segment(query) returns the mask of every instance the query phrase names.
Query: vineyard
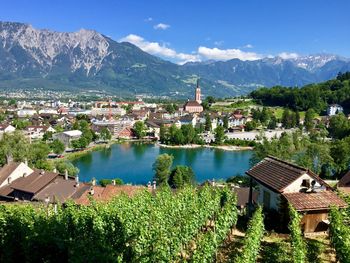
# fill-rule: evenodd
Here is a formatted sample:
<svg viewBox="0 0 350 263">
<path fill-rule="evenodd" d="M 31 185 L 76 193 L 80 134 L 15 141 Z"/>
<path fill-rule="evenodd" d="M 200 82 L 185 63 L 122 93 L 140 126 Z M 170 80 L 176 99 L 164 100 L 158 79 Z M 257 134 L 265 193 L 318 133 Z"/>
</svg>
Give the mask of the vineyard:
<svg viewBox="0 0 350 263">
<path fill-rule="evenodd" d="M 132 198 L 121 196 L 108 203 L 94 203 L 89 206 L 78 206 L 72 203 L 57 207 L 34 206 L 29 204 L 17 205 L 0 205 L 0 262 L 102 262 L 149 262 L 210 262 L 214 260 L 216 250 L 231 228 L 235 225 L 237 218 L 236 202 L 234 194 L 230 190 L 205 187 L 199 190 L 190 187 L 175 193 L 167 189 L 159 191 L 155 194 L 146 191 L 138 194 Z"/>
<path fill-rule="evenodd" d="M 344 222 L 344 215 L 336 209 L 330 211 L 330 239 L 310 239 L 303 236 L 300 226 L 300 214 L 289 206 L 290 221 L 289 226 L 290 234 L 283 236 L 266 232 L 264 228 L 264 218 L 262 208 L 258 207 L 249 221 L 246 229 L 240 237 L 234 234 L 238 217 L 235 195 L 230 190 L 207 187 L 197 189 L 189 187 L 175 192 L 168 189 L 159 190 L 155 194 L 147 191 L 138 193 L 132 198 L 125 195 L 120 196 L 107 203 L 92 202 L 90 206 L 77 206 L 73 202 L 58 207 L 28 204 L 0 205 L 0 262 L 194 262 L 231 262 L 242 263 L 265 262 L 336 262 L 335 259 L 324 257 L 328 253 L 335 253 L 339 262 L 350 262 L 350 228 Z M 224 252 L 226 246 L 231 248 Z"/>
</svg>

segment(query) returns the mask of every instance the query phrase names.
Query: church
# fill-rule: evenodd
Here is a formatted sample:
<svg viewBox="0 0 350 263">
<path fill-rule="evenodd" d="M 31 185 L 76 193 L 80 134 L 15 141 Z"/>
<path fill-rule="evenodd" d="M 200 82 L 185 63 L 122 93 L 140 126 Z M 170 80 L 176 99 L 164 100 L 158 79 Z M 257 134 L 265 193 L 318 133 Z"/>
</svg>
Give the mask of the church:
<svg viewBox="0 0 350 263">
<path fill-rule="evenodd" d="M 190 113 L 199 113 L 203 111 L 203 106 L 200 104 L 202 103 L 201 96 L 201 90 L 199 86 L 199 82 L 197 79 L 197 85 L 195 91 L 195 100 L 191 101 L 187 101 L 185 105 L 184 106 L 184 111 L 186 111 Z"/>
</svg>

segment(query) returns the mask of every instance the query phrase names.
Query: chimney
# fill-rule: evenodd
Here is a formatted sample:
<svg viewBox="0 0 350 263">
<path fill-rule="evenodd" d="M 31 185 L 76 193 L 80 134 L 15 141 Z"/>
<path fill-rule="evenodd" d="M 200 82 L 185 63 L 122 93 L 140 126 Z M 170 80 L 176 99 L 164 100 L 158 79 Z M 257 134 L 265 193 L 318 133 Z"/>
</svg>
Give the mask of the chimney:
<svg viewBox="0 0 350 263">
<path fill-rule="evenodd" d="M 66 168 L 65 173 L 65 178 L 64 176 L 65 180 L 68 180 L 68 172 Z"/>
<path fill-rule="evenodd" d="M 8 184 L 10 184 L 12 182 L 12 178 L 10 177 L 8 177 L 7 180 L 8 180 Z"/>
<path fill-rule="evenodd" d="M 27 158 L 25 158 L 24 163 L 27 167 L 28 166 L 28 162 Z"/>
<path fill-rule="evenodd" d="M 93 197 L 94 193 L 94 188 L 92 186 L 90 189 L 90 195 L 92 195 Z"/>
<path fill-rule="evenodd" d="M 156 180 L 154 180 L 153 183 L 153 190 L 157 189 L 156 188 Z"/>
<path fill-rule="evenodd" d="M 76 184 L 75 185 L 77 188 L 79 185 L 79 176 L 76 176 L 75 179 Z"/>
<path fill-rule="evenodd" d="M 147 185 L 147 187 L 150 191 L 152 189 L 152 185 L 150 181 L 149 181 Z"/>
<path fill-rule="evenodd" d="M 116 183 L 116 180 L 113 179 L 112 181 L 112 185 L 114 185 L 115 187 Z"/>
<path fill-rule="evenodd" d="M 57 169 L 55 167 L 53 170 L 54 173 L 57 173 Z"/>
<path fill-rule="evenodd" d="M 27 177 L 28 174 L 27 173 L 23 173 L 23 177 Z"/>
<path fill-rule="evenodd" d="M 95 186 L 96 184 L 96 179 L 94 177 L 92 180 L 92 186 Z"/>
</svg>

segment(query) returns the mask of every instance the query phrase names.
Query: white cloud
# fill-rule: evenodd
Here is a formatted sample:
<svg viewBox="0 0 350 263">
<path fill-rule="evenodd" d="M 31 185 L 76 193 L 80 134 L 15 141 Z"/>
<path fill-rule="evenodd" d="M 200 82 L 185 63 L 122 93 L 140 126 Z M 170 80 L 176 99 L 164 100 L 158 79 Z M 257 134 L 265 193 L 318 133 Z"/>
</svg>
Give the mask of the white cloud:
<svg viewBox="0 0 350 263">
<path fill-rule="evenodd" d="M 149 22 L 153 21 L 153 18 L 151 17 L 149 17 L 143 20 L 146 22 Z"/>
<path fill-rule="evenodd" d="M 198 54 L 202 57 L 207 58 L 205 59 L 222 60 L 228 60 L 236 58 L 242 60 L 256 60 L 262 58 L 262 56 L 256 53 L 252 52 L 246 52 L 239 49 L 227 49 L 211 48 L 200 46 L 198 49 Z"/>
<path fill-rule="evenodd" d="M 162 23 L 158 23 L 160 24 L 154 25 L 154 29 L 159 30 L 157 29 L 164 30 L 165 30 L 169 28 L 170 26 L 170 25 Z"/>
<path fill-rule="evenodd" d="M 249 44 L 245 44 L 247 45 L 243 46 L 243 48 L 250 48 L 248 49 L 253 48 L 253 45 Z"/>
<path fill-rule="evenodd" d="M 283 59 L 295 59 L 299 57 L 300 56 L 296 53 L 293 53 L 283 52 L 277 55 Z"/>
<path fill-rule="evenodd" d="M 129 34 L 129 35 L 119 40 L 119 41 L 124 42 L 129 42 L 137 46 L 144 51 L 153 55 L 161 56 L 162 57 L 167 58 L 179 64 L 183 64 L 190 61 L 199 61 L 198 55 L 194 54 L 178 53 L 173 49 L 169 48 L 163 44 L 163 45 L 157 42 L 150 42 L 146 40 L 140 36 L 133 34 Z"/>
</svg>

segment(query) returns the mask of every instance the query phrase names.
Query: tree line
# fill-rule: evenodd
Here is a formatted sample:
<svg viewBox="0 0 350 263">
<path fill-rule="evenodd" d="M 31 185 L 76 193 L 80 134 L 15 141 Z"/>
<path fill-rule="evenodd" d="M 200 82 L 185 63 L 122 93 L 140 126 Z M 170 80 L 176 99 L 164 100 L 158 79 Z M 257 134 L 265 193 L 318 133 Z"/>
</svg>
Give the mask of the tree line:
<svg viewBox="0 0 350 263">
<path fill-rule="evenodd" d="M 318 113 L 326 110 L 327 105 L 336 103 L 341 105 L 346 109 L 350 109 L 350 72 L 340 73 L 335 79 L 320 83 L 307 85 L 301 88 L 295 87 L 287 87 L 277 86 L 270 88 L 261 88 L 250 93 L 250 96 L 258 102 L 268 106 L 279 106 L 288 107 L 294 110 L 305 111 L 309 109 L 313 109 Z"/>
</svg>

